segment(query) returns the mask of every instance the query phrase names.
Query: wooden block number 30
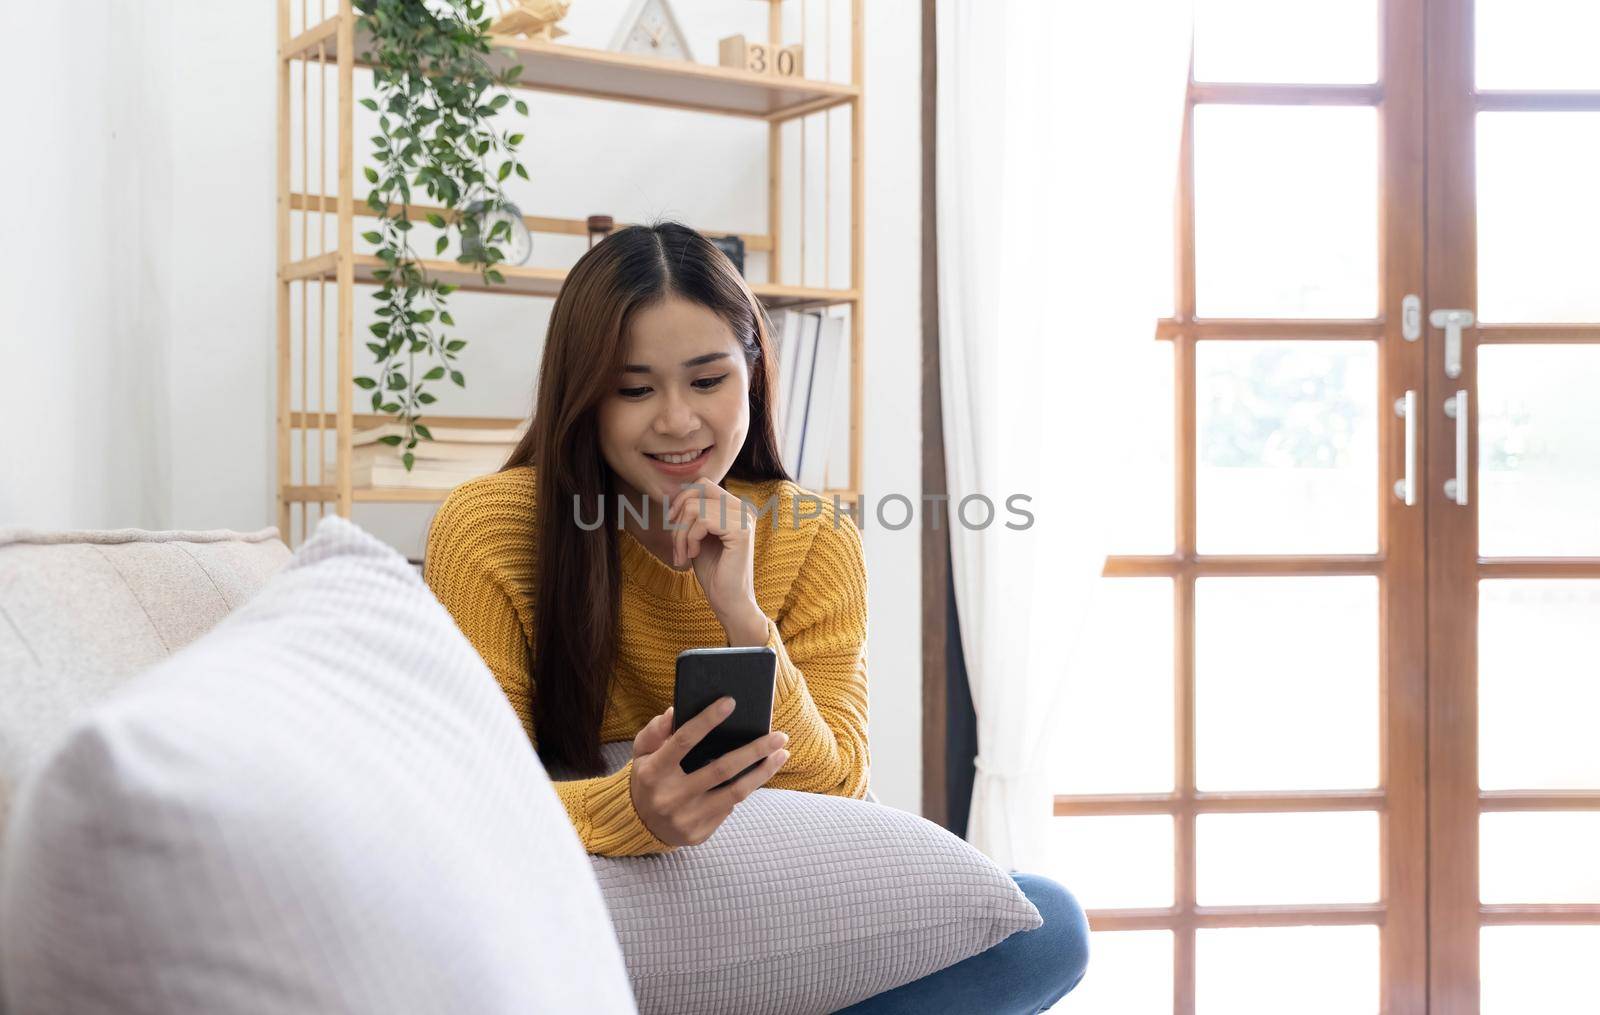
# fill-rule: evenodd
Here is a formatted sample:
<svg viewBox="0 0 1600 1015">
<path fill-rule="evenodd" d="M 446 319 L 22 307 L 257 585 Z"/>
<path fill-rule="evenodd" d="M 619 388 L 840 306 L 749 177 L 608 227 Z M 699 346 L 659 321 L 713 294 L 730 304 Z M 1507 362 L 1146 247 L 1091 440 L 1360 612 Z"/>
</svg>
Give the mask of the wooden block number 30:
<svg viewBox="0 0 1600 1015">
<path fill-rule="evenodd" d="M 719 40 L 719 62 L 721 66 L 735 67 L 756 73 L 790 77 L 803 77 L 803 44 L 792 44 L 775 50 L 770 44 L 746 40 L 741 34 Z"/>
</svg>

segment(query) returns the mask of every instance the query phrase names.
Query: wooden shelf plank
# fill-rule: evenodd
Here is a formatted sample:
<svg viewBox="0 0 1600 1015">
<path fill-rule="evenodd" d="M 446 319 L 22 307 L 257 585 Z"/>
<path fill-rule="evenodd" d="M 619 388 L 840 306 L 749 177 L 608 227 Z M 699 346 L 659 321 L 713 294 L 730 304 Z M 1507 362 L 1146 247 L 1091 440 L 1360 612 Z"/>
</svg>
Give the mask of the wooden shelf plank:
<svg viewBox="0 0 1600 1015">
<path fill-rule="evenodd" d="M 524 89 L 711 113 L 779 121 L 857 100 L 861 91 L 851 83 L 781 77 L 703 63 L 645 57 L 605 50 L 505 36 L 491 36 L 490 64 L 497 70 L 519 63 L 523 68 L 519 84 Z M 279 53 L 283 59 L 305 59 L 333 37 L 334 18 L 291 39 Z M 355 39 L 357 62 L 370 47 L 369 35 L 358 29 Z"/>
<path fill-rule="evenodd" d="M 481 429 L 506 429 L 513 428 L 526 429 L 530 422 L 528 418 L 461 416 L 430 412 L 418 418 L 426 425 Z M 291 429 L 305 428 L 333 430 L 337 425 L 337 413 L 306 413 L 292 411 L 288 423 Z M 395 421 L 394 417 L 388 414 L 364 413 L 353 413 L 353 430 L 369 429 Z"/>
<path fill-rule="evenodd" d="M 356 486 L 352 491 L 353 499 L 358 502 L 442 502 L 451 489 L 428 489 L 365 487 Z M 284 499 L 289 502 L 334 502 L 337 498 L 335 485 L 292 485 L 284 487 Z M 842 505 L 855 505 L 859 498 L 855 492 L 839 489 L 826 489 L 816 492 L 830 503 L 836 493 L 839 497 Z"/>
<path fill-rule="evenodd" d="M 452 261 L 422 260 L 421 264 L 428 275 L 464 290 L 511 295 L 554 297 L 559 292 L 567 273 L 565 269 L 502 265 L 498 268 L 507 281 L 485 285 L 478 270 Z M 750 283 L 752 291 L 769 309 L 854 303 L 858 297 L 856 291 L 803 286 Z M 331 252 L 285 265 L 279 277 L 285 281 L 332 276 L 337 268 L 337 254 Z M 357 254 L 354 258 L 355 281 L 360 284 L 377 284 L 373 273 L 384 264 L 376 255 Z"/>
<path fill-rule="evenodd" d="M 800 108 L 813 112 L 852 101 L 859 92 L 853 85 L 827 81 L 787 78 L 713 65 L 647 57 L 497 35 L 492 42 L 491 62 L 497 67 L 522 64 L 521 85 L 538 90 L 713 113 L 783 119 Z"/>
<path fill-rule="evenodd" d="M 335 52 L 338 23 L 338 18 L 330 18 L 289 40 L 280 50 L 280 59 L 287 60 L 291 59 L 312 58 L 320 46 L 330 60 L 337 57 Z"/>
<path fill-rule="evenodd" d="M 529 231 L 583 237 L 588 237 L 587 223 L 583 220 L 531 215 L 524 215 L 523 220 Z M 335 215 L 336 197 L 329 195 L 304 194 L 296 192 L 289 195 L 289 210 Z M 773 249 L 771 236 L 767 234 L 744 233 L 700 227 L 699 231 L 709 237 L 738 235 L 745 245 L 746 252 L 769 252 Z M 450 221 L 457 214 L 439 206 L 413 203 L 410 207 L 410 218 L 420 221 L 430 214 L 437 214 Z M 353 210 L 355 215 L 374 218 L 378 213 L 363 202 L 357 202 Z M 614 231 L 636 223 L 615 221 Z M 400 206 L 392 205 L 389 210 L 394 211 Z"/>
</svg>

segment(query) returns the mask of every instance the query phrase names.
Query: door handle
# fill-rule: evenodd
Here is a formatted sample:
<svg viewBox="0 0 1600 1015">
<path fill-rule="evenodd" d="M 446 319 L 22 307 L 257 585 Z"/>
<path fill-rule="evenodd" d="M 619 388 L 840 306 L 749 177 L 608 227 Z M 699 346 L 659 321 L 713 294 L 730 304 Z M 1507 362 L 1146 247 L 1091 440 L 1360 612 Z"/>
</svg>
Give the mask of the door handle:
<svg viewBox="0 0 1600 1015">
<path fill-rule="evenodd" d="M 1474 314 L 1468 309 L 1434 309 L 1428 317 L 1433 326 L 1445 329 L 1445 371 L 1447 376 L 1451 378 L 1459 377 L 1461 373 L 1461 328 L 1471 326 L 1474 322 Z"/>
<path fill-rule="evenodd" d="M 1468 504 L 1467 490 L 1468 450 L 1468 392 L 1460 388 L 1453 397 L 1446 399 L 1443 406 L 1445 414 L 1455 420 L 1455 442 L 1456 476 L 1444 482 L 1444 494 L 1458 505 Z"/>
<path fill-rule="evenodd" d="M 1394 412 L 1405 421 L 1404 477 L 1394 482 L 1394 494 L 1408 506 L 1415 506 L 1417 497 L 1416 470 L 1417 442 L 1417 390 L 1409 389 L 1394 404 Z"/>
</svg>

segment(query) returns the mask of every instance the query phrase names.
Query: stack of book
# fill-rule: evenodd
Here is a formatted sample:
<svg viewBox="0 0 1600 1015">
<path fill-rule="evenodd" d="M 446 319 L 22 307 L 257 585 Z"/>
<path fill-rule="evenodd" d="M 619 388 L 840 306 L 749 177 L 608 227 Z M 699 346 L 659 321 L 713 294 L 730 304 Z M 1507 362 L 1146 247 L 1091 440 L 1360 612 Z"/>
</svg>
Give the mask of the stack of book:
<svg viewBox="0 0 1600 1015">
<path fill-rule="evenodd" d="M 800 486 L 817 492 L 849 485 L 849 338 L 846 317 L 815 311 L 776 311 L 772 319 L 778 343 L 780 398 L 776 420 L 783 462 Z"/>
<path fill-rule="evenodd" d="M 411 452 L 414 457 L 412 469 L 407 470 L 402 459 L 405 452 L 406 427 L 398 422 L 389 422 L 372 428 L 354 431 L 352 442 L 352 485 L 359 487 L 374 487 L 448 490 L 478 476 L 497 471 L 507 461 L 526 427 L 488 428 L 438 425 L 427 425 L 433 440 L 420 439 Z M 380 438 L 389 435 L 400 436 L 400 445 L 380 444 Z"/>
</svg>

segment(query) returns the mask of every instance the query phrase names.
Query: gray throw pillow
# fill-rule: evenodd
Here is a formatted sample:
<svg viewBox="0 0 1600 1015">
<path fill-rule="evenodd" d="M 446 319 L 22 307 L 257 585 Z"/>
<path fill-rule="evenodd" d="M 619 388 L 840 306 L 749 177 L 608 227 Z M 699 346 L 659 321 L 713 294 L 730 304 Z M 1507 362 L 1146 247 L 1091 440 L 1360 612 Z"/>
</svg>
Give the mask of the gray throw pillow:
<svg viewBox="0 0 1600 1015">
<path fill-rule="evenodd" d="M 1042 926 L 1042 917 L 1005 871 L 969 844 L 932 822 L 902 810 L 862 800 L 762 787 L 738 805 L 706 842 L 654 856 L 590 858 L 624 955 L 639 1012 L 756 1015 L 831 1012 L 973 956 L 1016 932 Z M 616 741 L 601 746 L 608 773 L 619 769 L 632 755 L 632 741 Z M 571 777 L 571 772 L 552 765 L 551 778 Z"/>
</svg>

